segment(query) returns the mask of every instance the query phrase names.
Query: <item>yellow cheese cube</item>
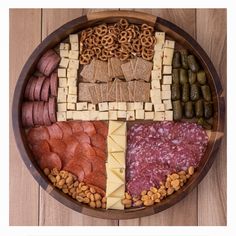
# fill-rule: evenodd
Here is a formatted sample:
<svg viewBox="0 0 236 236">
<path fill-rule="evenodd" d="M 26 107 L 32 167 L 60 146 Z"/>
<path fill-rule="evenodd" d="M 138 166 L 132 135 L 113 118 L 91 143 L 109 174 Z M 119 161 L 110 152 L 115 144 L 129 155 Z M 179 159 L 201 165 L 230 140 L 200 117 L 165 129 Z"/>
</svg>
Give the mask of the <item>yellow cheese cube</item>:
<svg viewBox="0 0 236 236">
<path fill-rule="evenodd" d="M 69 78 L 73 77 L 71 78 L 77 78 L 78 76 L 78 70 L 77 69 L 69 68 L 67 70 L 67 77 Z"/>
<path fill-rule="evenodd" d="M 57 121 L 66 121 L 66 112 L 64 111 L 60 112 L 57 112 Z"/>
<path fill-rule="evenodd" d="M 66 77 L 66 69 L 64 68 L 58 68 L 58 77 Z"/>
<path fill-rule="evenodd" d="M 97 110 L 96 109 L 96 105 L 91 103 L 88 103 L 87 107 L 89 107 L 86 109 L 93 111 Z"/>
<path fill-rule="evenodd" d="M 66 116 L 67 120 L 72 119 L 73 119 L 73 111 L 66 111 Z"/>
<path fill-rule="evenodd" d="M 77 87 L 77 79 L 75 78 L 71 78 L 71 77 L 67 79 L 67 86 L 72 87 Z"/>
<path fill-rule="evenodd" d="M 143 102 L 134 102 L 134 109 L 137 110 L 142 110 L 143 108 Z"/>
<path fill-rule="evenodd" d="M 164 48 L 163 64 L 164 65 L 172 65 L 172 61 L 173 57 L 174 49 L 170 48 Z"/>
<path fill-rule="evenodd" d="M 57 106 L 57 111 L 60 112 L 68 110 L 67 109 L 67 103 L 58 103 Z"/>
<path fill-rule="evenodd" d="M 150 92 L 150 97 L 159 96 L 157 97 L 161 96 L 161 90 L 159 89 L 151 89 Z"/>
<path fill-rule="evenodd" d="M 70 49 L 70 45 L 67 43 L 60 43 L 59 49 L 62 50 L 69 50 Z"/>
<path fill-rule="evenodd" d="M 171 99 L 171 91 L 170 90 L 168 91 L 163 91 L 161 92 L 161 96 L 162 100 Z"/>
<path fill-rule="evenodd" d="M 163 74 L 172 74 L 172 66 L 163 66 Z"/>
<path fill-rule="evenodd" d="M 164 47 L 165 48 L 170 48 L 174 49 L 175 45 L 175 41 L 169 40 L 165 40 Z"/>
<path fill-rule="evenodd" d="M 162 85 L 162 91 L 170 91 L 171 90 L 170 85 Z"/>
<path fill-rule="evenodd" d="M 157 121 L 164 121 L 165 113 L 163 112 L 155 112 L 154 115 L 154 120 Z"/>
<path fill-rule="evenodd" d="M 165 41 L 165 32 L 155 32 L 156 44 L 157 45 L 163 45 Z"/>
<path fill-rule="evenodd" d="M 98 120 L 99 118 L 99 111 L 94 110 L 90 110 L 89 113 L 90 120 Z"/>
<path fill-rule="evenodd" d="M 154 89 L 160 89 L 160 80 L 152 80 L 151 83 L 151 88 Z"/>
<path fill-rule="evenodd" d="M 71 50 L 76 51 L 80 50 L 79 49 L 79 43 L 73 42 L 75 43 L 71 43 Z"/>
<path fill-rule="evenodd" d="M 76 110 L 88 110 L 88 103 L 86 102 L 80 102 L 76 103 Z"/>
<path fill-rule="evenodd" d="M 109 102 L 109 110 L 117 110 L 118 108 L 118 103 L 116 102 Z"/>
<path fill-rule="evenodd" d="M 78 70 L 79 68 L 79 60 L 75 59 L 70 59 L 69 62 L 69 68 L 76 69 Z"/>
<path fill-rule="evenodd" d="M 151 78 L 152 82 L 154 80 L 161 80 L 162 78 L 162 74 L 161 69 L 157 70 L 159 69 L 155 69 L 151 71 Z"/>
<path fill-rule="evenodd" d="M 162 103 L 161 102 L 161 96 L 159 95 L 153 95 L 151 98 L 151 102 L 154 104 Z"/>
<path fill-rule="evenodd" d="M 132 102 L 127 102 L 127 110 L 132 111 L 130 110 L 134 110 L 134 103 Z"/>
<path fill-rule="evenodd" d="M 68 58 L 69 54 L 69 50 L 67 49 L 64 49 L 60 50 L 60 57 L 64 58 Z"/>
<path fill-rule="evenodd" d="M 154 112 L 145 112 L 145 120 L 153 120 L 154 116 Z"/>
<path fill-rule="evenodd" d="M 123 111 L 119 110 L 117 114 L 118 114 L 118 118 L 126 118 L 126 116 L 127 112 L 125 111 Z"/>
<path fill-rule="evenodd" d="M 138 119 L 144 119 L 144 110 L 136 110 L 135 113 L 135 118 Z"/>
<path fill-rule="evenodd" d="M 59 66 L 63 68 L 67 68 L 69 63 L 69 59 L 67 58 L 61 58 L 61 60 Z"/>
</svg>

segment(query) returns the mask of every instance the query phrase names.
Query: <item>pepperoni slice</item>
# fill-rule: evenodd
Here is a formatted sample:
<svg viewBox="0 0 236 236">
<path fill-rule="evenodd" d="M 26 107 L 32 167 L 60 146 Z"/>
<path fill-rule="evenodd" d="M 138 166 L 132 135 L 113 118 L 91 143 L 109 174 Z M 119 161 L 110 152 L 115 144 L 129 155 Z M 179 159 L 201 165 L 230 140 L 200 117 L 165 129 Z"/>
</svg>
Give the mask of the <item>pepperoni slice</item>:
<svg viewBox="0 0 236 236">
<path fill-rule="evenodd" d="M 66 145 L 62 140 L 53 138 L 50 138 L 48 141 L 48 142 L 50 146 L 51 151 L 57 153 L 58 155 L 62 154 L 65 150 L 66 149 Z"/>
<path fill-rule="evenodd" d="M 91 136 L 91 142 L 93 146 L 102 149 L 100 150 L 105 150 L 105 140 L 103 136 L 101 134 L 97 133 L 97 134 Z"/>
<path fill-rule="evenodd" d="M 85 121 L 81 123 L 84 131 L 85 132 L 91 137 L 92 135 L 96 134 L 96 130 L 92 122 L 86 121 Z"/>
<path fill-rule="evenodd" d="M 32 145 L 32 150 L 33 154 L 35 157 L 35 158 L 39 160 L 43 155 L 50 152 L 50 147 L 47 141 L 46 140 L 42 140 Z"/>
<path fill-rule="evenodd" d="M 78 142 L 82 143 L 86 143 L 90 144 L 91 142 L 90 141 L 90 137 L 84 132 L 77 132 L 73 134 L 74 136 L 78 141 Z"/>
<path fill-rule="evenodd" d="M 95 147 L 92 148 L 95 150 L 96 156 L 100 157 L 101 158 L 105 161 L 106 161 L 106 157 L 105 148 L 104 151 L 99 148 Z"/>
<path fill-rule="evenodd" d="M 71 160 L 70 160 L 64 168 L 64 170 L 66 170 L 77 176 L 79 181 L 82 182 L 84 179 L 84 172 L 83 168 L 79 165 L 78 161 L 77 161 L 73 159 Z"/>
<path fill-rule="evenodd" d="M 50 79 L 50 87 L 51 95 L 56 97 L 57 95 L 58 81 L 58 77 L 56 72 L 55 72 L 51 74 Z"/>
<path fill-rule="evenodd" d="M 83 130 L 83 128 L 80 121 L 69 121 L 68 123 L 71 127 L 73 133 L 82 132 Z"/>
<path fill-rule="evenodd" d="M 76 149 L 78 144 L 78 140 L 73 136 L 69 136 L 63 139 L 63 140 L 66 145 L 65 154 L 66 156 L 70 156 L 74 157 L 75 152 L 75 148 Z"/>
<path fill-rule="evenodd" d="M 86 157 L 85 157 L 80 154 L 79 154 L 75 156 L 75 160 L 77 160 L 79 164 L 83 168 L 85 175 L 86 176 L 92 172 L 92 165 L 90 161 L 86 160 Z"/>
<path fill-rule="evenodd" d="M 81 153 L 79 154 L 81 154 L 87 158 L 95 157 L 96 155 L 95 151 L 94 150 L 90 144 L 86 143 L 79 143 L 76 148 L 75 150 L 75 154 Z"/>
<path fill-rule="evenodd" d="M 33 103 L 31 102 L 24 102 L 22 105 L 22 123 L 24 127 L 30 127 L 34 126 L 33 115 Z"/>
<path fill-rule="evenodd" d="M 49 100 L 48 104 L 49 110 L 49 115 L 51 122 L 54 122 L 52 123 L 56 122 L 56 98 L 54 97 L 50 97 Z"/>
<path fill-rule="evenodd" d="M 45 76 L 41 76 L 39 77 L 38 77 L 35 88 L 34 93 L 34 99 L 38 101 L 40 101 L 40 98 L 43 82 L 44 84 Z"/>
<path fill-rule="evenodd" d="M 29 96 L 28 97 L 30 101 L 34 101 L 34 93 L 37 81 L 37 77 L 34 77 L 32 80 L 31 86 L 30 87 Z"/>
<path fill-rule="evenodd" d="M 91 184 L 100 188 L 103 190 L 105 190 L 106 186 L 106 179 L 105 175 L 101 172 L 92 172 L 84 178 L 84 182 L 87 184 Z"/>
<path fill-rule="evenodd" d="M 68 137 L 72 135 L 72 130 L 68 123 L 68 122 L 63 121 L 61 122 L 60 122 L 55 123 L 59 126 L 63 133 L 63 139 Z"/>
<path fill-rule="evenodd" d="M 46 101 L 44 104 L 43 117 L 44 125 L 48 126 L 52 124 L 51 123 L 49 116 L 49 109 L 48 104 Z"/>
<path fill-rule="evenodd" d="M 98 121 L 93 121 L 93 125 L 95 126 L 96 130 L 96 132 L 100 134 L 106 139 L 108 134 L 108 126 L 106 122 Z"/>
<path fill-rule="evenodd" d="M 41 156 L 41 157 L 39 161 L 39 165 L 42 170 L 46 168 L 49 168 L 50 170 L 54 168 L 57 168 L 59 170 L 61 169 L 62 165 L 60 158 L 57 154 L 52 152 L 48 152 Z"/>
<path fill-rule="evenodd" d="M 24 98 L 27 99 L 29 98 L 29 95 L 32 82 L 33 81 L 35 77 L 33 75 L 28 81 L 25 89 Z"/>
<path fill-rule="evenodd" d="M 44 127 L 38 127 L 36 128 L 31 128 L 27 134 L 27 138 L 29 143 L 32 144 L 34 144 L 38 142 L 39 141 L 43 140 L 47 140 L 49 139 L 49 135 L 48 130 Z"/>
<path fill-rule="evenodd" d="M 41 100 L 47 102 L 49 98 L 50 88 L 50 82 L 49 78 L 46 78 L 44 81 L 43 86 L 42 84 L 41 95 Z"/>
<path fill-rule="evenodd" d="M 62 139 L 63 137 L 63 133 L 60 127 L 55 123 L 56 124 L 52 124 L 52 125 L 47 127 L 48 132 L 51 139 Z"/>
</svg>

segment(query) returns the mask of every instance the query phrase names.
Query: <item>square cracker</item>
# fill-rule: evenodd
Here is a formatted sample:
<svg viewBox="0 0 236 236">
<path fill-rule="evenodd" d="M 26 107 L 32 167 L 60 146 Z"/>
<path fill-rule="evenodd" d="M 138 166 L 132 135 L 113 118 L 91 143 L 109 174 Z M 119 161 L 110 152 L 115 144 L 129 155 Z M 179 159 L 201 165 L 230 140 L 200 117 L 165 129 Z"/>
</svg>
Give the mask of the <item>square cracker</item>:
<svg viewBox="0 0 236 236">
<path fill-rule="evenodd" d="M 131 64 L 132 63 L 128 62 L 121 65 L 121 66 L 124 76 L 126 80 L 126 81 L 130 81 L 134 79 L 133 74 L 133 72 L 131 68 Z"/>
<path fill-rule="evenodd" d="M 107 93 L 108 87 L 108 83 L 101 83 L 100 86 L 101 95 L 102 101 L 108 101 L 108 91 Z"/>
<path fill-rule="evenodd" d="M 95 84 L 96 95 L 97 97 L 98 102 L 102 102 L 102 97 L 100 88 L 100 84 Z"/>
<path fill-rule="evenodd" d="M 135 57 L 135 58 L 130 60 L 131 69 L 133 74 L 132 77 L 133 75 L 133 79 L 137 79 L 135 77 L 135 70 L 137 59 L 137 57 Z"/>
<path fill-rule="evenodd" d="M 111 63 L 111 58 L 108 58 L 108 73 L 109 81 L 112 81 L 113 75 L 113 71 Z"/>
<path fill-rule="evenodd" d="M 82 83 L 82 82 L 78 84 L 78 100 L 81 101 L 90 101 L 91 99 L 89 91 L 89 87 L 93 86 L 95 84 L 91 83 Z"/>
<path fill-rule="evenodd" d="M 116 101 L 116 97 L 117 83 L 117 82 L 121 81 L 119 79 L 115 79 L 112 83 L 110 88 L 109 89 L 108 96 L 108 100 L 111 101 Z"/>
<path fill-rule="evenodd" d="M 135 81 L 134 92 L 134 101 L 138 101 L 147 102 L 150 100 L 150 83 L 147 83 L 143 81 Z"/>
<path fill-rule="evenodd" d="M 126 83 L 128 84 L 127 88 L 128 87 L 129 101 L 136 101 L 134 99 L 134 95 L 135 81 L 130 81 Z"/>
<path fill-rule="evenodd" d="M 81 78 L 82 77 L 81 81 L 86 82 L 96 82 L 94 81 L 95 65 L 95 60 L 93 59 L 90 64 L 86 65 L 84 65 L 82 70 L 80 74 Z"/>
<path fill-rule="evenodd" d="M 95 61 L 95 66 L 94 81 L 104 82 L 108 82 L 109 79 L 108 74 L 108 63 L 104 61 L 96 60 Z"/>
<path fill-rule="evenodd" d="M 130 101 L 129 97 L 128 82 L 124 82 L 120 83 L 120 89 L 121 101 L 125 102 Z"/>
<path fill-rule="evenodd" d="M 112 71 L 112 78 L 123 78 L 124 76 L 123 72 L 121 68 L 122 63 L 123 64 L 121 60 L 118 58 L 114 57 L 113 56 L 110 60 Z"/>
<path fill-rule="evenodd" d="M 90 99 L 93 104 L 97 104 L 99 102 L 97 94 L 96 87 L 98 85 L 92 85 L 94 86 L 90 86 L 88 90 L 89 90 L 89 93 Z"/>
<path fill-rule="evenodd" d="M 139 57 L 138 56 L 137 61 L 135 67 L 134 73 L 134 77 L 137 79 L 143 80 L 149 82 L 150 80 L 152 68 L 152 62 L 147 61 Z"/>
<path fill-rule="evenodd" d="M 117 81 L 116 84 L 116 99 L 117 103 L 119 101 L 121 101 L 121 84 L 125 82 L 119 81 Z"/>
</svg>

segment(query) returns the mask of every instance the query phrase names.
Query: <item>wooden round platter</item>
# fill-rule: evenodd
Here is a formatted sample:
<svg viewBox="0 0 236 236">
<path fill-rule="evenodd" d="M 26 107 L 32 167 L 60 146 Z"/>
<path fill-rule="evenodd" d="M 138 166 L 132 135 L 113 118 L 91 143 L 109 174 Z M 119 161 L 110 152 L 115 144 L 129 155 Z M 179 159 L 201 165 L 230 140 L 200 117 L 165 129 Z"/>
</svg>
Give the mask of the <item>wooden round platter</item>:
<svg viewBox="0 0 236 236">
<path fill-rule="evenodd" d="M 224 133 L 225 105 L 224 98 L 222 95 L 222 88 L 219 77 L 209 57 L 201 47 L 190 35 L 174 24 L 159 17 L 144 13 L 128 11 L 108 11 L 106 12 L 98 12 L 88 14 L 68 22 L 52 33 L 36 48 L 27 61 L 22 70 L 15 89 L 12 109 L 13 125 L 15 139 L 23 161 L 33 176 L 42 188 L 61 203 L 80 213 L 100 218 L 115 219 L 129 219 L 151 215 L 167 209 L 181 200 L 198 185 L 207 173 L 211 166 L 215 158 L 215 154 L 220 146 L 221 140 Z M 121 211 L 115 210 L 93 209 L 69 197 L 52 185 L 37 164 L 27 144 L 25 133 L 21 121 L 21 106 L 23 99 L 23 92 L 26 86 L 27 81 L 35 69 L 37 63 L 41 56 L 49 49 L 54 47 L 59 43 L 67 38 L 70 34 L 78 32 L 88 27 L 94 26 L 103 23 L 112 23 L 116 22 L 121 18 L 126 18 L 130 23 L 139 24 L 145 23 L 154 26 L 155 30 L 162 31 L 168 36 L 174 40 L 180 45 L 187 49 L 196 56 L 207 74 L 213 97 L 214 114 L 213 129 L 209 132 L 210 140 L 205 155 L 200 164 L 196 172 L 193 176 L 179 191 L 157 204 L 149 207 L 135 208 L 128 209 Z"/>
</svg>

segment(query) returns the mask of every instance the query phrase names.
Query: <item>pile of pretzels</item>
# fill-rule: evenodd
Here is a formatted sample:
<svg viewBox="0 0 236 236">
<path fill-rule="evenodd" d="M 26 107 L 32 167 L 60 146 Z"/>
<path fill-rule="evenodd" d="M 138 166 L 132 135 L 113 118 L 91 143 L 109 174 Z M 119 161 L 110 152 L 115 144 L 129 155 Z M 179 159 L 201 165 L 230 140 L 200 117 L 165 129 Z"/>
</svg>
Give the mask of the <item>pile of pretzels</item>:
<svg viewBox="0 0 236 236">
<path fill-rule="evenodd" d="M 82 31 L 80 39 L 80 64 L 89 64 L 93 58 L 105 61 L 112 57 L 116 57 L 123 61 L 136 56 L 141 57 L 146 60 L 151 61 L 154 55 L 154 47 L 156 40 L 154 34 L 154 28 L 146 24 L 142 24 L 141 26 L 130 24 L 127 20 L 122 18 L 118 23 L 112 24 L 103 24 L 96 26 L 92 28 L 88 28 Z"/>
</svg>

